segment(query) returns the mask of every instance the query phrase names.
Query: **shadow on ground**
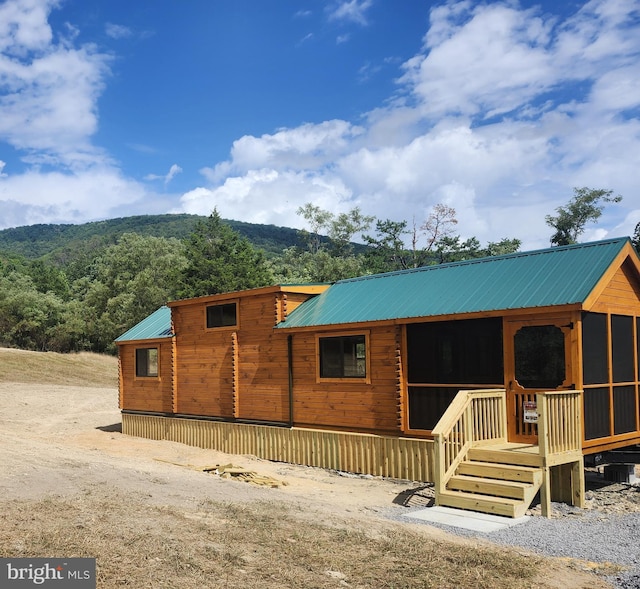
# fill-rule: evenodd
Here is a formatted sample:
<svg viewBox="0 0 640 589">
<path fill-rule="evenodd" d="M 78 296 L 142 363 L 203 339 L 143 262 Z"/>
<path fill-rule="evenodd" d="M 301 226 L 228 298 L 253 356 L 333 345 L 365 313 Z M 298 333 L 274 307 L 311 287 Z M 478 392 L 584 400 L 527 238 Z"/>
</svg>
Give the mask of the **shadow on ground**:
<svg viewBox="0 0 640 589">
<path fill-rule="evenodd" d="M 111 433 L 111 432 L 122 433 L 122 424 L 120 423 L 116 423 L 110 425 L 104 426 L 100 426 L 95 429 L 97 429 L 101 431 Z"/>
</svg>

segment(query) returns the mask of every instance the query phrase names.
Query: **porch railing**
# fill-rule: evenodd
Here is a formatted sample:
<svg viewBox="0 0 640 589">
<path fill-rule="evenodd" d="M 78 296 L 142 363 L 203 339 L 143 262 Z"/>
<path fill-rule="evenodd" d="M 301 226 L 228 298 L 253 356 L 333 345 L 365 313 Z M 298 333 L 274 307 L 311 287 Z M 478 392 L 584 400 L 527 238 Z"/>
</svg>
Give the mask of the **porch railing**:
<svg viewBox="0 0 640 589">
<path fill-rule="evenodd" d="M 507 414 L 506 391 L 501 389 L 462 391 L 458 393 L 433 430 L 434 444 L 434 480 L 437 504 L 438 494 L 444 492 L 450 478 L 454 475 L 459 464 L 466 459 L 469 451 L 473 446 L 507 443 Z M 572 467 L 570 497 L 572 505 L 584 507 L 584 490 L 582 444 L 582 390 L 541 392 L 536 395 L 538 419 L 538 449 L 543 477 L 541 492 L 542 515 L 549 516 L 551 511 L 550 467 L 564 464 Z"/>
<path fill-rule="evenodd" d="M 537 394 L 538 426 L 538 441 L 539 449 L 541 457 L 548 457 L 570 453 L 582 452 L 582 391 L 574 390 L 570 391 L 551 391 Z"/>
<path fill-rule="evenodd" d="M 456 396 L 432 431 L 434 442 L 434 482 L 436 494 L 444 492 L 448 481 L 455 473 L 458 466 L 465 458 L 472 445 L 507 442 L 506 393 L 504 389 L 488 389 L 486 390 L 461 390 Z"/>
</svg>

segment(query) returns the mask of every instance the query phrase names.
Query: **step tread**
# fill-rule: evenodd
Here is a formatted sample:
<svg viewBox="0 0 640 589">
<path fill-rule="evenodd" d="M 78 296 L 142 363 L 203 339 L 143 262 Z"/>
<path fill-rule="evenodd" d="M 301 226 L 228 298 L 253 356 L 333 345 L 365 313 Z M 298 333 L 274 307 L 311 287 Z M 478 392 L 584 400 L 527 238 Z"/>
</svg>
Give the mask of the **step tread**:
<svg viewBox="0 0 640 589">
<path fill-rule="evenodd" d="M 480 460 L 471 459 L 464 462 L 459 463 L 462 464 L 470 464 L 490 467 L 504 469 L 510 471 L 537 472 L 541 468 L 534 466 L 522 465 L 518 465 L 496 462 Z"/>
<path fill-rule="evenodd" d="M 510 487 L 530 487 L 535 485 L 529 482 L 523 481 L 517 481 L 498 479 L 481 477 L 469 475 L 457 474 L 451 478 L 459 478 L 465 480 L 475 481 L 483 483 L 487 483 L 498 484 L 500 483 Z"/>
<path fill-rule="evenodd" d="M 524 501 L 515 499 L 470 493 L 452 490 L 447 490 L 439 494 L 438 501 L 439 505 L 452 507 L 511 517 L 517 517 L 524 514 L 527 508 Z"/>
<path fill-rule="evenodd" d="M 495 463 L 490 463 L 475 461 L 466 461 L 459 464 L 457 470 L 456 474 L 460 474 L 500 480 L 507 480 L 523 482 L 535 484 L 541 482 L 542 473 L 541 469 L 529 467 L 520 467 Z"/>
<path fill-rule="evenodd" d="M 505 505 L 518 505 L 522 503 L 522 501 L 517 499 L 505 497 L 498 497 L 494 496 L 447 489 L 439 495 L 442 497 L 465 497 L 481 503 L 497 503 Z"/>
<path fill-rule="evenodd" d="M 468 455 L 470 459 L 474 460 L 492 462 L 508 465 L 508 464 L 520 466 L 537 467 L 541 466 L 541 457 L 537 454 L 528 453 L 502 449 L 497 449 L 489 447 L 476 447 L 470 449 Z"/>
</svg>

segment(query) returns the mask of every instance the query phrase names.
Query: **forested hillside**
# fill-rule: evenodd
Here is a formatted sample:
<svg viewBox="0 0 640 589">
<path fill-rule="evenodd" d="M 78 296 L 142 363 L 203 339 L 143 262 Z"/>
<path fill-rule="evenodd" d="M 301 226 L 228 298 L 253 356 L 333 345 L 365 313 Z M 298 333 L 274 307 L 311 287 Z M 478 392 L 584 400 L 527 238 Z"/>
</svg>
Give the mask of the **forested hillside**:
<svg viewBox="0 0 640 589">
<path fill-rule="evenodd" d="M 223 220 L 215 210 L 209 217 L 185 215 L 140 216 L 76 225 L 37 225 L 0 231 L 0 345 L 36 350 L 114 352 L 113 340 L 167 301 L 278 284 L 330 282 L 344 278 L 515 251 L 520 246 L 517 239 L 504 239 L 482 247 L 476 238 L 463 240 L 451 230 L 456 223 L 454 209 L 438 205 L 422 226 L 410 228 L 406 222 L 382 221 L 362 214 L 358 208 L 337 215 L 308 203 L 298 211 L 310 231 Z"/>
<path fill-rule="evenodd" d="M 165 215 L 142 215 L 74 225 L 70 224 L 40 224 L 0 230 L 0 252 L 7 256 L 17 255 L 32 260 L 41 258 L 46 259 L 57 265 L 67 265 L 74 257 L 74 253 L 92 251 L 114 244 L 124 233 L 134 233 L 145 236 L 184 239 L 192 232 L 197 222 L 207 217 L 183 214 L 167 214 Z M 299 232 L 291 228 L 247 223 L 228 219 L 226 223 L 250 241 L 253 245 L 262 249 L 269 255 L 280 254 L 285 248 L 301 245 Z"/>
<path fill-rule="evenodd" d="M 516 252 L 520 246 L 519 239 L 502 237 L 483 246 L 476 237 L 462 238 L 457 232 L 456 210 L 444 204 L 436 204 L 422 223 L 377 219 L 362 213 L 358 207 L 338 215 L 309 203 L 297 210 L 309 229 L 304 230 L 223 220 L 215 209 L 209 217 L 186 215 L 139 216 L 77 225 L 37 225 L 0 231 L 0 346 L 57 351 L 115 351 L 114 339 L 168 301 L 279 284 L 331 282 L 352 277 Z M 618 202 L 621 197 L 613 197 L 610 190 L 576 189 L 569 203 L 544 219 L 554 230 L 550 243 L 560 245 L 575 242 L 587 223 L 598 219 L 606 202 Z M 632 241 L 637 248 L 640 241 L 640 223 Z"/>
</svg>

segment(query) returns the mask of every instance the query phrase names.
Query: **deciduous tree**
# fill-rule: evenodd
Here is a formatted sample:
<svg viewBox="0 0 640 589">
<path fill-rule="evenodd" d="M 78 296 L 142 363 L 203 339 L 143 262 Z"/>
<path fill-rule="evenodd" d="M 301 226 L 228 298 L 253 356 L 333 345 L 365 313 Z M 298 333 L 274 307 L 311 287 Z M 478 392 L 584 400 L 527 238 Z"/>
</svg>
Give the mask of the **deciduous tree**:
<svg viewBox="0 0 640 589">
<path fill-rule="evenodd" d="M 551 244 L 557 246 L 577 243 L 578 238 L 584 231 L 588 222 L 596 222 L 601 216 L 604 209 L 605 203 L 616 203 L 622 200 L 622 196 L 612 196 L 613 190 L 597 189 L 583 188 L 574 188 L 574 196 L 567 204 L 556 209 L 557 215 L 547 215 L 545 219 L 547 224 L 555 230 L 550 239 Z"/>
</svg>

